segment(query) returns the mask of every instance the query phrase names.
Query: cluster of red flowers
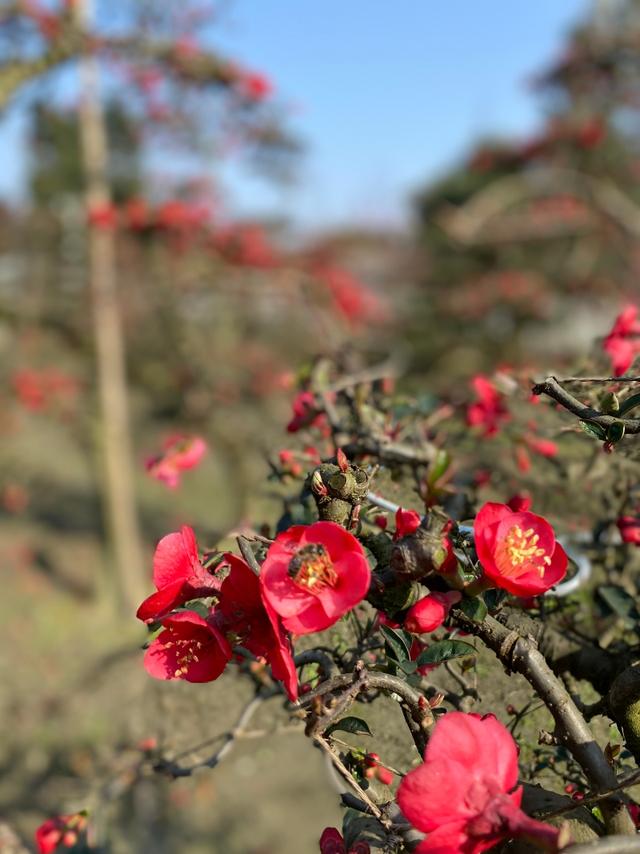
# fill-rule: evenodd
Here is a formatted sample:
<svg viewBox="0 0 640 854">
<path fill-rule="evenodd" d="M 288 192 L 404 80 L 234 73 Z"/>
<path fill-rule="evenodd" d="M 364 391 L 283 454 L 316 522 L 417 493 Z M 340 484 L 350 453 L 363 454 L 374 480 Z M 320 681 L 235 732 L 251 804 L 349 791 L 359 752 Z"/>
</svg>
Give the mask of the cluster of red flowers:
<svg viewBox="0 0 640 854">
<path fill-rule="evenodd" d="M 52 854 L 61 847 L 74 848 L 86 830 L 87 820 L 85 813 L 77 813 L 56 816 L 47 820 L 36 829 L 35 840 L 39 854 Z"/>
<path fill-rule="evenodd" d="M 24 368 L 13 373 L 11 380 L 16 395 L 22 406 L 32 412 L 40 412 L 56 406 L 65 407 L 75 402 L 80 389 L 78 381 L 73 377 L 55 368 L 50 368 L 37 370 Z"/>
<path fill-rule="evenodd" d="M 483 431 L 482 436 L 489 437 L 496 435 L 504 423 L 510 420 L 511 416 L 505 402 L 504 396 L 498 390 L 488 377 L 478 374 L 472 378 L 471 385 L 477 399 L 468 406 L 466 415 L 467 425 L 474 427 L 481 427 Z"/>
<path fill-rule="evenodd" d="M 638 306 L 631 304 L 626 305 L 616 318 L 612 328 L 604 340 L 603 346 L 604 350 L 611 360 L 612 370 L 615 376 L 621 376 L 629 369 L 640 352 L 640 323 Z"/>
<path fill-rule="evenodd" d="M 167 536 L 158 544 L 154 560 L 154 581 L 157 591 L 140 605 L 137 616 L 145 622 L 160 622 L 164 630 L 151 642 L 145 656 L 145 667 L 152 676 L 162 679 L 183 679 L 194 682 L 212 681 L 218 677 L 232 658 L 234 645 L 241 645 L 271 666 L 273 677 L 282 682 L 290 699 L 295 700 L 299 694 L 289 632 L 304 634 L 320 631 L 333 624 L 367 595 L 371 578 L 370 568 L 360 543 L 341 526 L 330 522 L 319 522 L 309 526 L 295 526 L 278 535 L 268 550 L 259 578 L 241 558 L 228 553 L 212 574 L 200 562 L 194 532 L 188 527 Z M 205 618 L 195 611 L 175 609 L 198 597 L 212 598 L 215 603 Z M 229 569 L 223 581 L 220 577 L 222 569 Z"/>
<path fill-rule="evenodd" d="M 150 476 L 163 483 L 170 489 L 174 489 L 179 486 L 181 472 L 197 467 L 207 451 L 207 445 L 204 439 L 198 436 L 191 437 L 180 434 L 176 434 L 167 438 L 163 444 L 161 453 L 145 460 L 145 467 Z"/>
</svg>

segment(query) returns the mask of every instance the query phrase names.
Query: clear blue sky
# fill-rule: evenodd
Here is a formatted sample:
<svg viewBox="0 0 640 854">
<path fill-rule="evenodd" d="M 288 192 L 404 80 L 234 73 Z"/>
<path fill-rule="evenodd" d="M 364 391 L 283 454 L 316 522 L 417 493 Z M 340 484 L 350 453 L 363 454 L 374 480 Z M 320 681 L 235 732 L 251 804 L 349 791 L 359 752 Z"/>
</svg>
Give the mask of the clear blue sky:
<svg viewBox="0 0 640 854">
<path fill-rule="evenodd" d="M 225 169 L 226 187 L 238 213 L 284 213 L 309 228 L 358 220 L 370 224 L 400 223 L 411 191 L 433 177 L 465 151 L 478 136 L 496 133 L 524 135 L 537 124 L 541 106 L 526 81 L 560 51 L 565 31 L 592 7 L 590 0 L 390 0 L 234 0 L 221 17 L 217 40 L 221 49 L 250 66 L 267 72 L 293 110 L 291 124 L 309 145 L 296 187 L 277 191 L 238 167 Z M 0 194 L 18 196 L 25 169 L 20 155 L 22 124 L 15 111 L 0 123 L 0 152 L 5 166 L 0 172 Z"/>
</svg>

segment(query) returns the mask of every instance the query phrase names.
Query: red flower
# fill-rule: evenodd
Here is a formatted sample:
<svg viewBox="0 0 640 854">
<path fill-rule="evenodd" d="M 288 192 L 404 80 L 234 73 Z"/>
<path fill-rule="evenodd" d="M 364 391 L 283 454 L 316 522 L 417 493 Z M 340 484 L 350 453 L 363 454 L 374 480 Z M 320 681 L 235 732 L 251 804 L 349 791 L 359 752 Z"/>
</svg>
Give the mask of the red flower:
<svg viewBox="0 0 640 854">
<path fill-rule="evenodd" d="M 284 627 L 295 634 L 305 634 L 322 630 L 334 624 L 340 617 L 358 604 L 367 594 L 371 579 L 371 571 L 362 547 L 356 538 L 336 523 L 322 521 L 309 526 L 294 526 L 279 535 L 269 549 L 260 574 L 264 598 L 282 618 Z"/>
<path fill-rule="evenodd" d="M 640 320 L 638 320 L 638 307 L 632 304 L 626 305 L 615 320 L 611 330 L 604 340 L 603 348 L 611 360 L 614 375 L 619 376 L 625 373 L 632 364 L 635 358 L 640 352 L 640 340 L 636 337 L 640 335 Z"/>
<path fill-rule="evenodd" d="M 640 518 L 632 516 L 622 516 L 615 522 L 621 534 L 622 541 L 626 543 L 631 543 L 636 545 L 640 545 Z"/>
<path fill-rule="evenodd" d="M 413 534 L 417 530 L 420 525 L 421 519 L 420 515 L 414 510 L 405 510 L 401 507 L 396 511 L 395 520 L 396 529 L 393 536 L 394 542 L 405 536 Z"/>
<path fill-rule="evenodd" d="M 140 606 L 136 616 L 144 622 L 150 622 L 162 618 L 173 609 L 199 596 L 210 596 L 220 589 L 220 581 L 203 567 L 199 559 L 196 539 L 193 530 L 187 526 L 183 526 L 180 532 L 171 533 L 162 538 L 156 548 L 153 563 L 153 578 L 157 591 L 146 599 Z"/>
<path fill-rule="evenodd" d="M 226 554 L 225 559 L 232 569 L 220 588 L 220 601 L 214 612 L 220 617 L 219 627 L 227 634 L 231 633 L 235 636 L 234 641 L 242 645 L 256 656 L 265 658 L 270 665 L 274 679 L 282 681 L 290 700 L 295 701 L 298 695 L 297 673 L 292 655 L 291 644 L 280 619 L 269 603 L 263 596 L 259 579 L 242 559 L 232 554 Z"/>
<path fill-rule="evenodd" d="M 347 850 L 345 842 L 339 831 L 333 827 L 329 827 L 324 829 L 319 842 L 321 854 L 370 854 L 370 847 L 368 843 L 363 841 L 357 841 Z"/>
<path fill-rule="evenodd" d="M 483 434 L 486 438 L 497 434 L 502 423 L 510 419 L 510 415 L 503 401 L 503 397 L 490 380 L 482 375 L 476 375 L 471 381 L 471 385 L 478 399 L 467 407 L 466 421 L 469 426 L 478 426 L 483 427 Z"/>
<path fill-rule="evenodd" d="M 146 469 L 152 477 L 166 484 L 170 489 L 174 489 L 179 485 L 181 472 L 194 468 L 200 463 L 207 450 L 207 445 L 204 439 L 198 436 L 190 437 L 178 434 L 168 437 L 163 444 L 163 453 L 146 461 Z"/>
<path fill-rule="evenodd" d="M 79 834 L 85 829 L 87 821 L 85 813 L 75 813 L 77 814 L 61 815 L 48 819 L 35 830 L 35 840 L 39 854 L 52 854 L 60 845 L 71 848 L 77 843 Z"/>
<path fill-rule="evenodd" d="M 459 712 L 449 712 L 437 723 L 425 752 L 424 763 L 404 777 L 398 791 L 397 800 L 405 816 L 418 829 L 429 835 L 415 850 L 416 854 L 479 854 L 504 839 L 516 836 L 535 838 L 537 844 L 549 850 L 556 850 L 558 830 L 528 817 L 520 809 L 522 788 L 513 791 L 518 779 L 517 747 L 507 728 L 493 717 L 480 718 Z"/>
<path fill-rule="evenodd" d="M 551 440 L 533 436 L 525 436 L 525 441 L 530 450 L 542 456 L 549 457 L 556 457 L 559 449 L 557 443 Z"/>
<path fill-rule="evenodd" d="M 498 587 L 504 589 L 517 596 L 525 597 L 540 594 L 559 582 L 565 576 L 568 560 L 561 545 L 556 542 L 553 529 L 545 519 L 528 511 L 513 512 L 507 505 L 488 502 L 479 510 L 474 525 L 475 545 L 479 561 L 487 577 Z"/>
<path fill-rule="evenodd" d="M 287 431 L 291 433 L 296 432 L 305 427 L 311 427 L 322 426 L 326 420 L 326 416 L 318 410 L 316 403 L 315 397 L 310 391 L 300 391 L 292 403 L 293 416 L 287 426 Z"/>
<path fill-rule="evenodd" d="M 460 601 L 462 597 L 460 591 L 452 591 L 447 593 L 434 592 L 422 598 L 409 609 L 404 621 L 404 628 L 408 631 L 415 634 L 428 633 L 434 631 L 442 625 L 447 617 L 450 609 L 453 605 Z"/>
<path fill-rule="evenodd" d="M 100 229 L 109 230 L 114 229 L 118 223 L 118 215 L 117 208 L 111 203 L 102 203 L 100 204 L 95 204 L 88 209 L 87 216 L 88 222 L 90 226 Z"/>
<path fill-rule="evenodd" d="M 273 93 L 274 89 L 273 83 L 263 74 L 254 72 L 249 72 L 236 67 L 236 76 L 235 85 L 237 90 L 242 97 L 249 101 L 258 102 L 264 100 Z"/>
<path fill-rule="evenodd" d="M 206 682 L 215 680 L 222 673 L 232 656 L 232 649 L 221 631 L 210 621 L 191 611 L 181 611 L 164 618 L 162 622 L 164 629 L 151 643 L 144 657 L 144 667 L 153 678 L 169 680 L 174 679 L 183 679 L 190 682 Z"/>
</svg>

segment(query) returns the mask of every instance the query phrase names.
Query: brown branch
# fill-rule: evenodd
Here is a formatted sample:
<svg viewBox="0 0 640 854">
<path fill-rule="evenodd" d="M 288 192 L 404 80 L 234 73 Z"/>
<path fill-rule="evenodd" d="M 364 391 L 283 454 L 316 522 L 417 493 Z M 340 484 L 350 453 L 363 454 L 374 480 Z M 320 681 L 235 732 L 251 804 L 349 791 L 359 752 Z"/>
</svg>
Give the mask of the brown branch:
<svg viewBox="0 0 640 854">
<path fill-rule="evenodd" d="M 623 422 L 627 434 L 640 434 L 640 419 L 629 419 L 605 413 L 584 404 L 563 388 L 555 377 L 551 376 L 533 386 L 532 392 L 535 396 L 544 394 L 556 401 L 563 407 L 583 421 L 598 424 L 605 430 L 617 423 Z"/>
<path fill-rule="evenodd" d="M 480 638 L 509 670 L 522 674 L 536 691 L 551 713 L 556 724 L 558 737 L 571 753 L 583 770 L 592 788 L 599 793 L 615 788 L 618 784 L 615 774 L 593 736 L 591 730 L 561 682 L 552 671 L 532 637 L 523 637 L 513 630 L 506 628 L 490 616 L 480 623 L 474 622 L 457 609 L 454 613 L 454 621 L 462 629 Z M 602 801 L 602 810 L 608 832 L 630 834 L 635 832 L 635 827 L 621 798 L 612 798 Z"/>
<path fill-rule="evenodd" d="M 640 851 L 640 838 L 636 837 L 621 835 L 607 837 L 592 843 L 589 843 L 573 846 L 567 849 L 568 854 L 638 854 Z"/>
</svg>

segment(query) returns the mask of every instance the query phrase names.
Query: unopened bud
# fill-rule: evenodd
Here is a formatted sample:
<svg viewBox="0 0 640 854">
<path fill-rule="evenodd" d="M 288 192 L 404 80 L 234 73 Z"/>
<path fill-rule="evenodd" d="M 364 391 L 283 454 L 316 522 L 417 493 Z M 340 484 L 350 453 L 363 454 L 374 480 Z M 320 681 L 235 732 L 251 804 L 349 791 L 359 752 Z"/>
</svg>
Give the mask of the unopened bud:
<svg viewBox="0 0 640 854">
<path fill-rule="evenodd" d="M 321 473 L 317 468 L 313 473 L 311 480 L 311 488 L 313 492 L 317 495 L 322 496 L 326 496 L 328 492 L 327 488 L 323 481 Z"/>
<path fill-rule="evenodd" d="M 349 463 L 347 458 L 343 450 L 339 448 L 336 454 L 337 464 L 340 469 L 343 473 L 347 472 L 349 469 Z"/>
<path fill-rule="evenodd" d="M 443 703 L 445 696 L 442 692 L 438 692 L 432 696 L 428 702 L 429 708 L 433 709 L 437 708 Z"/>
</svg>

